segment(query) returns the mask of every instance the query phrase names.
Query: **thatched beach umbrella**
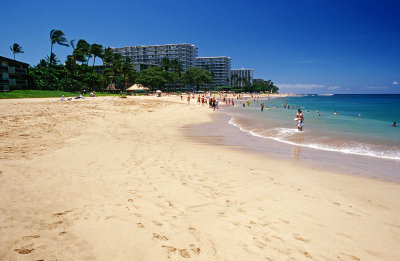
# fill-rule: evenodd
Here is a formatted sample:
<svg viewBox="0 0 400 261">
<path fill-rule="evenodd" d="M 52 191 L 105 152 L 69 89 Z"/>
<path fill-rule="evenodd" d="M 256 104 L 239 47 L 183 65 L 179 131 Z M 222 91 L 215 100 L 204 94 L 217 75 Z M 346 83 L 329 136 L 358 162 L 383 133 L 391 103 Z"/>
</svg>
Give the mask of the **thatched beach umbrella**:
<svg viewBox="0 0 400 261">
<path fill-rule="evenodd" d="M 133 85 L 126 90 L 129 91 L 146 91 L 150 90 L 149 88 L 144 86 L 140 84 L 135 84 Z"/>
<path fill-rule="evenodd" d="M 117 90 L 115 86 L 117 86 L 113 83 L 111 84 L 109 84 L 105 90 L 108 91 L 117 91 L 118 89 Z"/>
</svg>

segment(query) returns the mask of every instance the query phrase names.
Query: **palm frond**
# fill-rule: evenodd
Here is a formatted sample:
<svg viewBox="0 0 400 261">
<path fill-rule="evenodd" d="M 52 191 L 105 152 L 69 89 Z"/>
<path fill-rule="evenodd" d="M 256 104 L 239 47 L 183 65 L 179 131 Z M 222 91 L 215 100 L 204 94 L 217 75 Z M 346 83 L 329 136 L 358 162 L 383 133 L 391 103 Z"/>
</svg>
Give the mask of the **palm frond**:
<svg viewBox="0 0 400 261">
<path fill-rule="evenodd" d="M 76 48 L 75 45 L 74 41 L 75 43 L 75 39 L 74 39 L 70 41 L 70 45 L 74 50 Z"/>
<path fill-rule="evenodd" d="M 14 54 L 17 53 L 24 53 L 23 49 L 22 48 L 18 43 L 14 43 L 11 47 L 10 45 L 10 49 Z"/>
<path fill-rule="evenodd" d="M 60 30 L 56 30 L 52 29 L 50 33 L 50 39 L 52 44 L 57 44 L 66 46 L 70 46 L 69 45 L 64 33 Z"/>
</svg>

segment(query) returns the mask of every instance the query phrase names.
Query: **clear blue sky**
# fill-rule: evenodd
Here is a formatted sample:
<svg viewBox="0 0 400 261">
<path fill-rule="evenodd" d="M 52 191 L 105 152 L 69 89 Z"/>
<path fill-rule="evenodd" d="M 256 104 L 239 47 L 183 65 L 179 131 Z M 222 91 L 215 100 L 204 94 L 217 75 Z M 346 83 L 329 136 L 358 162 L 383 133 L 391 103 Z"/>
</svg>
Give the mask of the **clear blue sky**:
<svg viewBox="0 0 400 261">
<path fill-rule="evenodd" d="M 255 68 L 255 78 L 270 79 L 278 85 L 282 92 L 311 93 L 400 93 L 400 1 L 379 0 L 307 0 L 221 1 L 215 0 L 187 1 L 128 1 L 80 0 L 58 1 L 22 0 L 17 2 L 9 0 L 0 0 L 1 15 L 0 30 L 0 56 L 13 57 L 8 47 L 15 42 L 21 45 L 26 53 L 17 55 L 17 59 L 35 65 L 50 52 L 49 33 L 51 29 L 61 29 L 66 35 L 67 39 L 84 39 L 91 43 L 98 43 L 104 46 L 119 47 L 135 45 L 144 45 L 178 43 L 188 43 L 198 46 L 198 56 L 228 56 L 232 58 L 232 68 Z M 73 49 L 55 45 L 54 52 L 63 62 Z"/>
</svg>

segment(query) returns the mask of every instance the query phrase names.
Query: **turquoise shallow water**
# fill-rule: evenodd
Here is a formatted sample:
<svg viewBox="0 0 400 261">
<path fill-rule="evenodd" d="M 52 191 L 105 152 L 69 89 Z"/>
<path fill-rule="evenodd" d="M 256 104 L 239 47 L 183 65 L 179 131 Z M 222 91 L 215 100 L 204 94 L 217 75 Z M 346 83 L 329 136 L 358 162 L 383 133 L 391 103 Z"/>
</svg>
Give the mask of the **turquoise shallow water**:
<svg viewBox="0 0 400 261">
<path fill-rule="evenodd" d="M 400 123 L 400 95 L 334 95 L 326 96 L 303 96 L 261 100 L 250 99 L 250 106 L 242 107 L 239 101 L 234 107 L 225 107 L 224 110 L 233 118 L 229 122 L 242 130 L 255 136 L 287 143 L 316 149 L 395 160 L 400 160 L 400 127 L 392 127 L 393 122 Z M 302 109 L 305 120 L 303 132 L 298 131 L 294 119 L 297 109 Z M 285 109 L 281 104 L 287 104 L 295 109 Z M 264 112 L 260 110 L 260 103 L 264 103 Z M 334 115 L 335 110 L 338 114 Z"/>
</svg>

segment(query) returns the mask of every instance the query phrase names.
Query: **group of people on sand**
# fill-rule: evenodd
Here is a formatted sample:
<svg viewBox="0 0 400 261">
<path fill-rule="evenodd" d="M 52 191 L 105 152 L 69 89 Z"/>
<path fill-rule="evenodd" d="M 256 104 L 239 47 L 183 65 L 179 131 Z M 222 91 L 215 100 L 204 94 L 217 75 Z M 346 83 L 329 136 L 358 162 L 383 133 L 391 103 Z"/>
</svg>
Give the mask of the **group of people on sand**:
<svg viewBox="0 0 400 261">
<path fill-rule="evenodd" d="M 209 107 L 213 109 L 214 112 L 216 108 L 217 110 L 218 108 L 219 100 L 214 98 L 210 98 L 209 101 Z"/>
<path fill-rule="evenodd" d="M 197 103 L 200 104 L 204 105 L 203 106 L 208 103 L 209 107 L 213 109 L 213 112 L 214 110 L 219 108 L 219 100 L 214 97 L 210 97 L 210 95 L 205 96 L 204 93 L 202 96 L 198 95 L 197 99 Z M 187 100 L 188 104 L 190 104 L 191 99 L 195 99 L 195 95 L 190 93 L 188 94 Z M 183 100 L 183 96 L 181 94 L 181 100 Z M 232 99 L 232 105 L 234 105 L 233 98 Z M 225 102 L 225 97 L 224 100 Z"/>
</svg>

